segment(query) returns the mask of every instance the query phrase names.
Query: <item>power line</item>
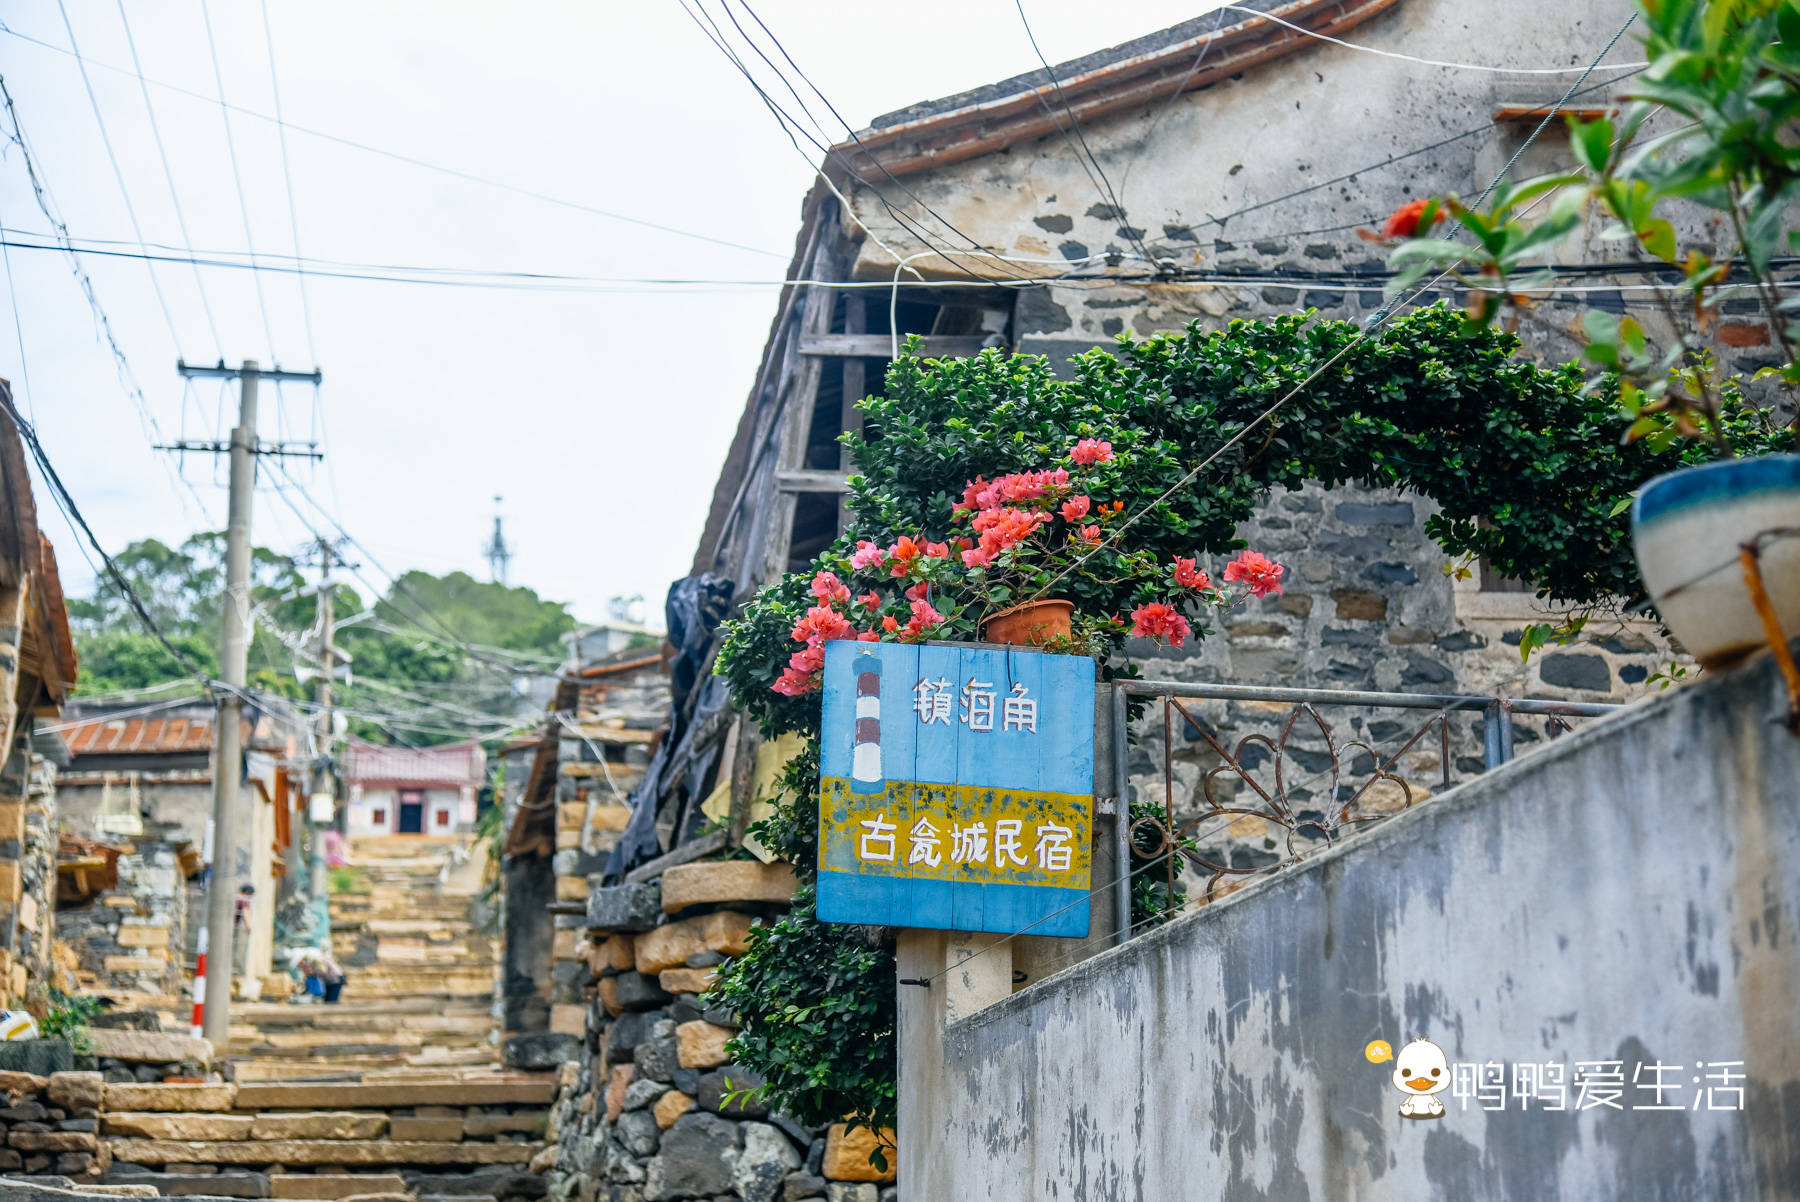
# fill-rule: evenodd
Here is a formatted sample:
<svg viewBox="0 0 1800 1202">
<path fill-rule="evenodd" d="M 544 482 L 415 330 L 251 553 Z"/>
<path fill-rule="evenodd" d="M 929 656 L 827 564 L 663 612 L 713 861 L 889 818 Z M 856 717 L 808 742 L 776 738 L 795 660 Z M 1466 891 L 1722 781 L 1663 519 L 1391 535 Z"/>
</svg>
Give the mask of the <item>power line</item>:
<svg viewBox="0 0 1800 1202">
<path fill-rule="evenodd" d="M 750 6 L 746 0 L 739 0 L 740 5 L 767 37 L 780 55 L 846 131 L 854 144 L 860 149 L 865 149 L 859 134 L 830 100 L 798 64 L 779 38 Z M 1004 264 L 1007 260 L 984 247 L 972 237 L 959 229 L 900 179 L 894 176 L 878 158 L 870 156 L 871 160 L 884 177 L 952 234 L 966 242 L 976 252 L 998 259 Z M 795 96 L 801 100 L 781 71 L 758 48 L 758 53 Z M 746 42 L 756 49 L 755 43 L 733 17 L 733 22 Z M 720 0 L 729 18 L 731 14 L 728 0 Z M 872 187 L 867 180 L 857 175 L 860 182 Z"/>
<path fill-rule="evenodd" d="M 108 133 L 104 118 L 85 66 L 78 58 L 78 69 L 96 121 L 102 143 L 121 194 L 131 227 L 141 247 L 143 244 L 143 233 L 130 193 Z M 181 353 L 181 343 L 172 314 L 162 289 L 153 262 L 146 260 L 146 266 L 158 304 L 167 324 L 170 336 L 179 357 Z M 78 50 L 78 42 L 63 0 L 57 0 L 60 13 L 72 46 Z"/>
<path fill-rule="evenodd" d="M 256 262 L 254 235 L 238 160 L 217 47 L 211 22 L 209 0 L 200 0 L 204 26 L 216 84 L 225 138 L 243 225 L 252 265 Z M 253 279 L 272 364 L 279 362 L 268 309 L 260 274 L 253 274 Z"/>
<path fill-rule="evenodd" d="M 56 471 L 43 448 L 34 427 L 17 412 L 10 395 L 0 390 L 0 403 L 26 443 L 43 478 L 74 525 L 98 554 L 115 585 L 147 632 L 156 638 L 184 673 L 192 677 L 210 690 L 214 683 L 196 668 L 161 629 L 122 571 L 104 548 Z"/>
<path fill-rule="evenodd" d="M 463 639 L 422 600 L 413 591 L 403 578 L 391 572 L 329 512 L 322 507 L 286 470 L 278 459 L 271 462 L 275 473 L 304 498 L 337 532 L 345 541 L 363 555 L 376 569 L 389 579 L 391 585 L 386 603 L 404 616 L 421 623 L 428 621 L 442 632 L 458 650 L 470 658 L 507 672 L 519 672 L 518 667 L 493 658 Z M 306 526 L 317 534 L 317 530 L 287 495 L 287 490 L 277 483 L 276 491 Z M 404 596 L 417 607 L 417 613 L 408 615 L 393 601 L 394 592 Z"/>
<path fill-rule="evenodd" d="M 281 120 L 274 116 L 241 106 L 227 103 L 222 96 L 211 96 L 161 80 L 147 79 L 147 84 L 210 104 L 217 104 L 238 115 L 281 125 L 288 130 L 420 168 L 572 210 L 680 237 L 692 239 L 764 256 L 786 259 L 786 254 L 755 247 L 604 209 L 496 180 L 373 145 L 340 135 Z M 114 65 L 83 57 L 70 49 L 15 31 L 0 21 L 0 32 L 41 48 L 76 59 L 89 66 L 130 76 L 133 72 Z"/>
<path fill-rule="evenodd" d="M 73 239 L 50 194 L 48 184 L 40 172 L 13 98 L 0 74 L 0 99 L 12 123 L 9 139 L 19 147 L 23 164 L 38 208 L 53 229 L 57 247 L 33 246 L 34 249 L 60 249 L 67 255 L 72 271 L 95 320 L 97 334 L 110 350 L 120 384 L 137 410 L 145 434 L 154 447 L 166 440 L 99 300 L 91 278 L 83 267 Z M 165 457 L 163 462 L 183 506 L 189 507 L 187 496 L 193 499 L 189 514 L 198 513 L 201 523 L 209 527 L 215 525 L 200 496 Z M 11 247 L 25 244 L 8 243 Z"/>
<path fill-rule="evenodd" d="M 890 290 L 891 282 L 883 280 L 745 279 L 596 277 L 529 272 L 487 272 L 472 268 L 367 265 L 367 271 L 337 270 L 328 260 L 306 260 L 315 276 L 378 282 L 536 291 L 603 292 L 671 289 L 730 290 L 797 286 L 853 290 Z M 1083 275 L 1064 273 L 1004 280 L 987 279 L 935 281 L 929 287 L 942 289 L 1019 287 L 1044 284 L 1112 286 L 1155 284 L 1206 286 L 1290 285 L 1313 288 L 1345 287 L 1354 290 L 1376 287 L 1397 273 L 1390 270 L 1259 268 L 1194 268 L 1164 273 Z M 1549 265 L 1549 270 L 1560 277 L 1626 274 L 1662 274 L 1678 280 L 1680 271 L 1665 264 L 1625 260 Z M 187 255 L 172 247 L 168 255 L 151 255 L 161 261 L 183 263 L 192 261 L 206 267 L 292 274 L 290 268 L 269 263 L 276 255 L 261 253 L 257 264 L 218 257 L 242 252 L 197 251 Z M 72 240 L 69 246 L 0 236 L 0 247 L 133 259 L 144 257 L 139 252 L 92 245 L 97 239 Z M 42 239 L 51 236 L 1 227 L 6 234 Z M 1796 256 L 1779 256 L 1773 261 L 1778 267 L 1800 263 Z M 1292 237 L 1319 230 L 1268 236 Z M 1366 221 L 1332 229 L 1368 225 Z M 935 248 L 920 254 L 940 254 Z"/>
<path fill-rule="evenodd" d="M 1300 381 L 1247 423 L 1161 495 L 1129 515 L 1102 541 L 1095 544 L 1038 590 L 1034 599 L 1043 597 L 1056 583 L 1105 547 L 1114 543 L 1125 530 L 1184 488 L 1202 472 L 1274 415 L 1352 350 L 1372 335 L 1392 318 L 1397 305 L 1385 303 L 1352 338 Z M 1637 17 L 1634 12 L 1613 36 L 1583 74 L 1551 109 L 1519 150 L 1483 192 L 1477 206 L 1495 189 L 1511 167 L 1555 116 L 1630 27 Z M 1446 268 L 1412 294 L 1405 303 L 1411 304 L 1451 274 L 1452 268 Z M 1524 212 L 1528 212 L 1550 194 L 1544 192 Z"/>
<path fill-rule="evenodd" d="M 1295 31 L 1307 37 L 1358 52 L 1421 65 L 1498 74 L 1539 75 L 1579 74 L 1584 78 L 1596 68 L 1569 67 L 1535 68 L 1506 67 L 1430 59 L 1346 41 L 1301 26 L 1266 11 L 1233 4 L 1222 4 L 1220 8 L 1253 15 Z M 1615 65 L 1612 69 L 1641 69 L 1649 65 L 1646 61 Z"/>
<path fill-rule="evenodd" d="M 836 152 L 833 147 L 807 134 L 798 121 L 770 96 L 740 57 L 727 43 L 723 34 L 704 7 L 703 0 L 695 0 L 702 15 L 697 15 L 685 0 L 676 0 L 683 10 L 750 85 L 775 118 L 797 153 L 840 201 L 846 220 L 855 222 L 891 257 L 903 265 L 913 256 L 903 257 L 856 216 L 852 203 L 837 187 L 821 165 L 815 165 L 799 145 L 796 132 L 817 148 L 827 166 Z M 987 250 L 952 251 L 935 242 L 919 222 L 898 210 L 880 187 L 846 167 L 850 175 L 873 193 L 877 201 L 901 229 L 923 246 L 930 248 L 953 268 L 974 279 L 985 279 L 956 260 L 957 254 L 972 258 L 983 256 L 999 259 L 1009 275 L 1019 275 L 1000 257 Z M 939 216 L 938 220 L 973 246 L 980 245 Z M 771 64 L 771 69 L 793 91 L 784 75 Z M 769 61 L 752 42 L 752 49 Z"/>
<path fill-rule="evenodd" d="M 261 9 L 264 26 L 272 94 L 278 131 L 284 182 L 286 191 L 295 262 L 300 262 L 302 256 L 295 195 L 288 148 L 287 125 L 283 119 L 275 52 L 267 0 L 262 0 Z M 296 267 L 296 274 L 301 302 L 308 357 L 309 361 L 318 362 L 314 347 L 312 319 L 304 269 Z"/>
<path fill-rule="evenodd" d="M 1040 87 L 1035 93 L 1040 103 L 1052 119 L 1089 179 L 1101 193 L 1101 200 L 1110 204 L 1121 233 L 1147 261 L 1155 262 L 1141 236 L 1134 233 L 1127 214 L 1103 169 L 1087 143 L 1079 122 L 1054 70 L 1040 48 L 1023 6 L 1023 0 L 1015 0 L 1015 6 L 1033 50 L 1043 67 L 1050 84 L 1068 119 L 1069 129 L 1064 129 Z M 1070 130 L 1074 131 L 1074 141 L 1070 141 Z M 1080 150 L 1076 152 L 1075 142 L 1079 142 Z M 1087 162 L 1081 162 L 1084 154 Z"/>
<path fill-rule="evenodd" d="M 1238 217 L 1283 203 L 1338 184 L 1354 180 L 1361 175 L 1391 166 L 1475 136 L 1493 134 L 1498 127 L 1490 121 L 1481 125 L 1468 128 L 1426 145 L 1396 154 L 1372 164 L 1291 191 L 1267 200 L 1259 201 L 1231 211 L 1221 216 L 1209 216 L 1205 221 L 1184 225 L 1166 225 L 1164 231 L 1178 230 L 1192 235 L 1210 226 L 1218 226 L 1222 232 L 1229 222 Z M 1621 80 L 1641 71 L 1643 67 L 1638 67 L 1624 75 L 1572 92 L 1559 103 L 1559 108 L 1574 97 L 1610 87 Z"/>
<path fill-rule="evenodd" d="M 160 131 L 160 127 L 144 76 L 128 17 L 124 0 L 118 0 L 118 8 L 129 52 L 145 106 L 154 141 L 178 225 L 184 244 L 193 244 L 185 218 L 185 214 Z M 203 279 L 196 263 L 193 267 L 195 281 L 208 327 L 212 335 L 217 353 L 222 357 L 223 345 Z"/>
</svg>

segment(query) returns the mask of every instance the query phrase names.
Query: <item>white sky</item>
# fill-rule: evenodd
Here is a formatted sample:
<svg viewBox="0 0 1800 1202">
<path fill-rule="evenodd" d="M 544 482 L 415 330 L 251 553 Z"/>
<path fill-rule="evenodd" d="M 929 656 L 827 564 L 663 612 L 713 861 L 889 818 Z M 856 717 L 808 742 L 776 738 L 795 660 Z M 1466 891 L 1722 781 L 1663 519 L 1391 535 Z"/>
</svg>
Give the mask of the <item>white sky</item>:
<svg viewBox="0 0 1800 1202">
<path fill-rule="evenodd" d="M 774 289 L 732 294 L 547 294 L 311 278 L 312 350 L 293 276 L 261 274 L 275 346 L 265 334 L 252 272 L 201 270 L 223 343 L 214 342 L 188 265 L 155 267 L 173 318 L 173 342 L 144 262 L 88 257 L 83 260 L 164 437 L 223 438 L 234 401 L 212 380 L 184 386 L 174 362 L 256 359 L 302 370 L 320 364 L 330 472 L 290 459 L 289 471 L 392 571 L 464 569 L 485 579 L 483 548 L 499 493 L 515 556 L 510 578 L 598 618 L 609 595 L 644 592 L 657 616 L 668 582 L 685 573 L 774 308 Z M 633 277 L 779 279 L 812 174 L 743 81 L 671 0 L 600 4 L 269 0 L 285 120 L 529 190 L 778 252 L 752 255 L 571 210 L 290 131 L 288 142 L 302 251 L 310 258 Z M 22 370 L 8 296 L 0 363 L 68 486 L 109 551 L 148 535 L 175 542 L 200 525 L 224 526 L 225 491 L 207 458 L 188 458 L 189 496 L 147 437 L 62 254 L 13 248 L 9 255 L 26 360 Z M 1011 0 L 920 0 L 908 6 L 763 0 L 756 10 L 851 122 L 1033 68 L 1036 61 Z M 0 66 L 49 189 L 75 237 L 136 242 L 74 59 L 0 32 Z M 150 91 L 194 247 L 241 252 L 248 247 L 219 107 L 152 85 Z M 136 77 L 92 65 L 88 71 L 146 241 L 183 243 Z M 1210 11 L 1211 0 L 1144 0 L 1125 11 L 1058 0 L 1031 0 L 1026 12 L 1053 63 Z M 146 76 L 216 97 L 200 0 L 125 3 Z M 276 125 L 234 113 L 231 123 L 256 250 L 293 252 Z M 229 101 L 272 114 L 268 52 L 257 0 L 209 0 Z M 117 0 L 64 0 L 83 56 L 118 68 L 131 66 Z M 0 220 L 9 230 L 46 231 L 15 146 L 0 161 Z M 0 0 L 6 28 L 62 47 L 71 44 L 54 0 Z M 281 413 L 264 385 L 262 436 L 310 437 L 312 389 L 288 385 Z M 92 575 L 41 483 L 37 495 L 71 596 L 87 592 Z M 296 550 L 309 535 L 266 485 L 256 496 L 255 538 Z"/>
</svg>

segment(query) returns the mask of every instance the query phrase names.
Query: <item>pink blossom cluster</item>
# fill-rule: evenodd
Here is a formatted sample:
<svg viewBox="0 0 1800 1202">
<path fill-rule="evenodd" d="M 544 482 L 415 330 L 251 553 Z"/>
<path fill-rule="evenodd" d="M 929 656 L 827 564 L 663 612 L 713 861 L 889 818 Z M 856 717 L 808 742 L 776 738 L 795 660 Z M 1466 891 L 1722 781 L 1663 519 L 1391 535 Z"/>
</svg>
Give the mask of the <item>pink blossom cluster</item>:
<svg viewBox="0 0 1800 1202">
<path fill-rule="evenodd" d="M 1192 633 L 1190 624 L 1176 607 L 1164 602 L 1152 602 L 1138 606 L 1132 613 L 1132 635 L 1139 637 L 1146 637 L 1176 647 L 1182 646 Z"/>
<path fill-rule="evenodd" d="M 1247 550 L 1240 553 L 1225 569 L 1223 575 L 1227 582 L 1245 581 L 1252 595 L 1258 597 L 1282 592 L 1280 578 L 1285 570 L 1282 565 L 1259 553 Z"/>
<path fill-rule="evenodd" d="M 966 485 L 960 508 L 962 512 L 972 512 L 1025 502 L 1052 499 L 1069 491 L 1070 478 L 1067 469 L 1058 468 L 1011 474 L 999 477 L 990 482 L 980 477 Z"/>
</svg>

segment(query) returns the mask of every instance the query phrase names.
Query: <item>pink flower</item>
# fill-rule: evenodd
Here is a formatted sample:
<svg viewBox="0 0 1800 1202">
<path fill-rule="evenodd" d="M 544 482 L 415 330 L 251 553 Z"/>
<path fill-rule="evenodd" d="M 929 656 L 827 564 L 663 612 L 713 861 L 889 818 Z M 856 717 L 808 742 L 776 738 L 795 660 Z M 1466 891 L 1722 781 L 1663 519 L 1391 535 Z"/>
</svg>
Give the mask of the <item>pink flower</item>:
<svg viewBox="0 0 1800 1202">
<path fill-rule="evenodd" d="M 824 657 L 823 642 L 811 640 L 806 647 L 791 656 L 788 667 L 771 687 L 774 691 L 789 696 L 797 696 L 810 692 L 819 687 L 821 681 Z"/>
<path fill-rule="evenodd" d="M 1280 578 L 1284 571 L 1284 566 L 1259 553 L 1246 550 L 1226 566 L 1223 575 L 1226 582 L 1246 581 L 1253 596 L 1259 597 L 1282 592 Z"/>
<path fill-rule="evenodd" d="M 1213 587 L 1206 572 L 1196 568 L 1196 559 L 1176 557 L 1174 577 L 1177 584 L 1181 587 L 1198 590 L 1204 590 Z"/>
<path fill-rule="evenodd" d="M 843 585 L 835 574 L 828 571 L 820 571 L 815 575 L 810 587 L 812 594 L 823 604 L 848 601 L 850 597 L 849 589 Z"/>
<path fill-rule="evenodd" d="M 849 559 L 852 568 L 857 570 L 880 565 L 886 557 L 887 552 L 874 543 L 864 540 L 858 542 L 856 550 Z"/>
<path fill-rule="evenodd" d="M 898 621 L 891 615 L 885 615 L 882 619 L 881 625 L 882 629 L 890 633 L 898 631 L 900 628 Z"/>
<path fill-rule="evenodd" d="M 915 640 L 923 636 L 931 628 L 941 623 L 944 619 L 927 601 L 915 600 L 911 604 L 911 617 L 902 635 L 904 640 Z"/>
<path fill-rule="evenodd" d="M 795 640 L 810 644 L 838 640 L 851 639 L 854 635 L 854 629 L 846 618 L 829 607 L 815 605 L 794 627 L 792 636 Z"/>
<path fill-rule="evenodd" d="M 960 557 L 965 566 L 971 568 L 985 568 L 991 563 L 994 557 L 994 553 L 983 548 L 972 548 L 961 551 Z"/>
<path fill-rule="evenodd" d="M 1077 523 L 1088 515 L 1091 505 L 1090 497 L 1084 495 L 1075 495 L 1061 505 L 1060 511 L 1063 518 L 1071 524 Z"/>
<path fill-rule="evenodd" d="M 1098 546 L 1101 540 L 1101 527 L 1094 524 L 1081 526 L 1077 537 L 1079 541 Z"/>
<path fill-rule="evenodd" d="M 1078 465 L 1087 466 L 1097 462 L 1107 462 L 1113 459 L 1113 448 L 1109 441 L 1090 439 L 1079 440 L 1069 453 L 1069 457 Z"/>
<path fill-rule="evenodd" d="M 857 603 L 872 612 L 879 610 L 883 600 L 874 590 L 857 597 Z"/>
<path fill-rule="evenodd" d="M 872 642 L 880 640 L 880 634 L 873 630 L 859 632 L 856 637 L 856 641 Z"/>
<path fill-rule="evenodd" d="M 927 558 L 948 559 L 950 550 L 946 543 L 936 542 L 924 542 L 923 547 L 923 553 Z"/>
<path fill-rule="evenodd" d="M 910 601 L 921 601 L 928 600 L 932 585 L 927 581 L 921 581 L 905 591 L 905 598 Z"/>
<path fill-rule="evenodd" d="M 1192 632 L 1188 620 L 1174 607 L 1161 601 L 1138 606 L 1132 613 L 1132 635 L 1140 637 L 1147 637 L 1159 642 L 1166 641 L 1171 646 L 1181 647 Z"/>
</svg>

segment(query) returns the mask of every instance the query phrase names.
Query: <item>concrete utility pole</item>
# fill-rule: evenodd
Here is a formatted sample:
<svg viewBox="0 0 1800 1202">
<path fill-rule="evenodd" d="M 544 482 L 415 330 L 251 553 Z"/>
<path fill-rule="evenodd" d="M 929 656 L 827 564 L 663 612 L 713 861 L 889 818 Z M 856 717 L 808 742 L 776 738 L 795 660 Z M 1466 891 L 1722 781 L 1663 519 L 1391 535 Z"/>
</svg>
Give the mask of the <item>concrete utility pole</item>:
<svg viewBox="0 0 1800 1202">
<path fill-rule="evenodd" d="M 334 555 L 330 542 L 321 537 L 317 543 L 321 558 L 318 600 L 318 618 L 320 635 L 319 658 L 320 673 L 316 689 L 316 700 L 320 710 L 318 717 L 318 760 L 308 800 L 307 822 L 309 835 L 308 852 L 309 900 L 312 910 L 312 934 L 323 952 L 331 951 L 327 863 L 325 851 L 325 833 L 334 824 L 336 791 L 331 766 L 331 750 L 333 734 L 332 695 L 334 664 L 334 587 L 329 575 Z"/>
<path fill-rule="evenodd" d="M 202 1032 L 221 1056 L 228 1051 L 231 992 L 235 969 L 234 938 L 238 852 L 241 845 L 239 788 L 243 771 L 242 692 L 247 680 L 247 659 L 252 630 L 250 610 L 252 505 L 258 454 L 289 454 L 280 447 L 264 448 L 257 439 L 257 392 L 261 379 L 320 381 L 320 373 L 264 372 L 255 360 L 245 360 L 240 368 L 194 367 L 178 362 L 178 372 L 184 377 L 236 378 L 240 385 L 239 419 L 225 448 L 215 444 L 177 444 L 173 449 L 229 452 L 229 498 L 221 654 L 222 685 L 215 732 L 212 858 L 208 880 L 206 923 L 209 969 L 206 976 Z"/>
</svg>

